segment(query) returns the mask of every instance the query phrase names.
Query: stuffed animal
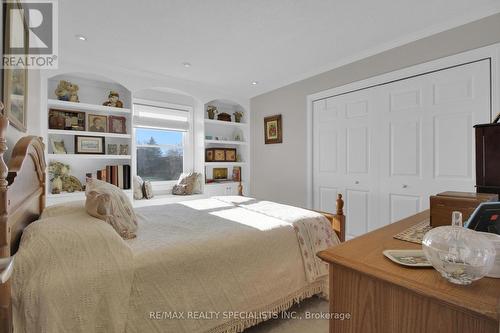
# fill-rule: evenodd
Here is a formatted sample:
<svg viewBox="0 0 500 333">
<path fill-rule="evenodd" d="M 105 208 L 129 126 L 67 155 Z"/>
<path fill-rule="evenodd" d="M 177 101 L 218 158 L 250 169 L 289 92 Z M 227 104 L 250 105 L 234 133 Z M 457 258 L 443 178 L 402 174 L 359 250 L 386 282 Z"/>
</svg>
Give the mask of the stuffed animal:
<svg viewBox="0 0 500 333">
<path fill-rule="evenodd" d="M 78 102 L 79 102 L 78 94 L 79 86 L 68 81 L 62 80 L 59 83 L 58 87 L 56 88 L 55 93 L 58 99 L 63 101 Z"/>
<path fill-rule="evenodd" d="M 115 91 L 110 91 L 109 95 L 108 96 L 108 100 L 103 103 L 104 106 L 108 106 L 112 107 L 123 108 L 123 104 L 122 101 L 119 100 L 119 94 Z"/>
</svg>

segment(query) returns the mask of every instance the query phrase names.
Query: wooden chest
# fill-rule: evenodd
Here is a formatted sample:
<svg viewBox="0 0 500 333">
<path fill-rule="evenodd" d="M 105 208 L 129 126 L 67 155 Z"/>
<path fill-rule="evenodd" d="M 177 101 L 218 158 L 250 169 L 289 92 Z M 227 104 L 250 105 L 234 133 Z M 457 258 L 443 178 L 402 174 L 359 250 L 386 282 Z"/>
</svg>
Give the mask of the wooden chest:
<svg viewBox="0 0 500 333">
<path fill-rule="evenodd" d="M 498 201 L 498 194 L 479 193 L 459 192 L 453 192 L 444 192 L 430 197 L 430 223 L 432 227 L 442 226 L 451 224 L 453 210 L 462 212 L 464 222 L 469 218 L 479 204 L 483 202 Z"/>
</svg>

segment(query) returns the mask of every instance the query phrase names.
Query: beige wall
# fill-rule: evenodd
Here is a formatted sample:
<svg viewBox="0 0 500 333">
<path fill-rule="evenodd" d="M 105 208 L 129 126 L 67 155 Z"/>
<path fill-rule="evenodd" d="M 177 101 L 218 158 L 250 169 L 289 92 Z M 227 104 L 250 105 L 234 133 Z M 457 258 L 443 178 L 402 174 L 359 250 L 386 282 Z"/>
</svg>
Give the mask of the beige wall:
<svg viewBox="0 0 500 333">
<path fill-rule="evenodd" d="M 252 169 L 251 182 L 252 196 L 300 206 L 307 206 L 306 172 L 306 96 L 321 91 L 432 60 L 488 45 L 500 42 L 500 13 L 486 18 L 408 44 L 327 72 L 252 98 L 250 104 L 252 115 Z M 264 145 L 263 117 L 282 113 L 283 127 L 283 144 Z"/>
</svg>

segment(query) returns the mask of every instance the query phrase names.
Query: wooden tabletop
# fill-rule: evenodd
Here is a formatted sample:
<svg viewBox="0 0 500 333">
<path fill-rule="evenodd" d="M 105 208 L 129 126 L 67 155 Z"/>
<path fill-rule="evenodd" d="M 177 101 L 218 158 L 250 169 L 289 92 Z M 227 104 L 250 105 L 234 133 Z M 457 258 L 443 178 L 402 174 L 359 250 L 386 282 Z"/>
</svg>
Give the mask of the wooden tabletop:
<svg viewBox="0 0 500 333">
<path fill-rule="evenodd" d="M 421 249 L 421 245 L 399 240 L 392 238 L 396 234 L 430 217 L 428 210 L 369 233 L 319 253 L 319 257 L 328 262 L 344 266 L 374 277 L 411 290 L 417 293 L 445 302 L 449 304 L 496 320 L 500 320 L 500 279 L 484 278 L 474 282 L 470 285 L 466 286 L 455 285 L 442 278 L 440 274 L 432 268 L 409 268 L 394 263 L 385 257 L 382 252 L 387 249 Z"/>
</svg>

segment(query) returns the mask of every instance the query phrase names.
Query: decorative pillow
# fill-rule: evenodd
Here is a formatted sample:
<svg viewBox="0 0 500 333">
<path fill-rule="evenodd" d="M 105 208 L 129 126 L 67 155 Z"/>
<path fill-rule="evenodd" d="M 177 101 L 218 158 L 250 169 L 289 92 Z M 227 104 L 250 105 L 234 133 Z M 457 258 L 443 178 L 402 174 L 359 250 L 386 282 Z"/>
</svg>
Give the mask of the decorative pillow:
<svg viewBox="0 0 500 333">
<path fill-rule="evenodd" d="M 152 185 L 150 181 L 144 181 L 143 188 L 143 190 L 144 198 L 149 199 L 153 198 L 154 194 L 153 193 Z"/>
<path fill-rule="evenodd" d="M 202 174 L 200 173 L 196 173 L 195 172 L 196 176 L 193 187 L 192 194 L 201 194 L 202 192 L 202 185 L 203 181 Z"/>
<path fill-rule="evenodd" d="M 140 176 L 134 176 L 133 181 L 133 196 L 135 200 L 139 200 L 144 198 L 143 191 L 143 186 L 144 182 Z"/>
<path fill-rule="evenodd" d="M 192 184 L 182 184 L 178 185 L 174 185 L 173 189 L 172 190 L 172 194 L 177 195 L 188 195 L 192 194 L 193 190 Z"/>
<path fill-rule="evenodd" d="M 177 195 L 189 195 L 193 194 L 193 190 L 195 185 L 195 181 L 197 180 L 197 173 L 191 173 L 183 173 L 181 174 L 177 183 L 174 187 L 172 191 L 172 194 Z"/>
<path fill-rule="evenodd" d="M 137 217 L 127 196 L 122 190 L 115 186 L 106 182 L 95 179 L 87 179 L 86 194 L 87 197 L 85 207 L 88 214 L 92 216 L 107 222 L 113 227 L 122 238 L 127 239 L 134 238 L 137 230 L 138 222 Z"/>
</svg>

